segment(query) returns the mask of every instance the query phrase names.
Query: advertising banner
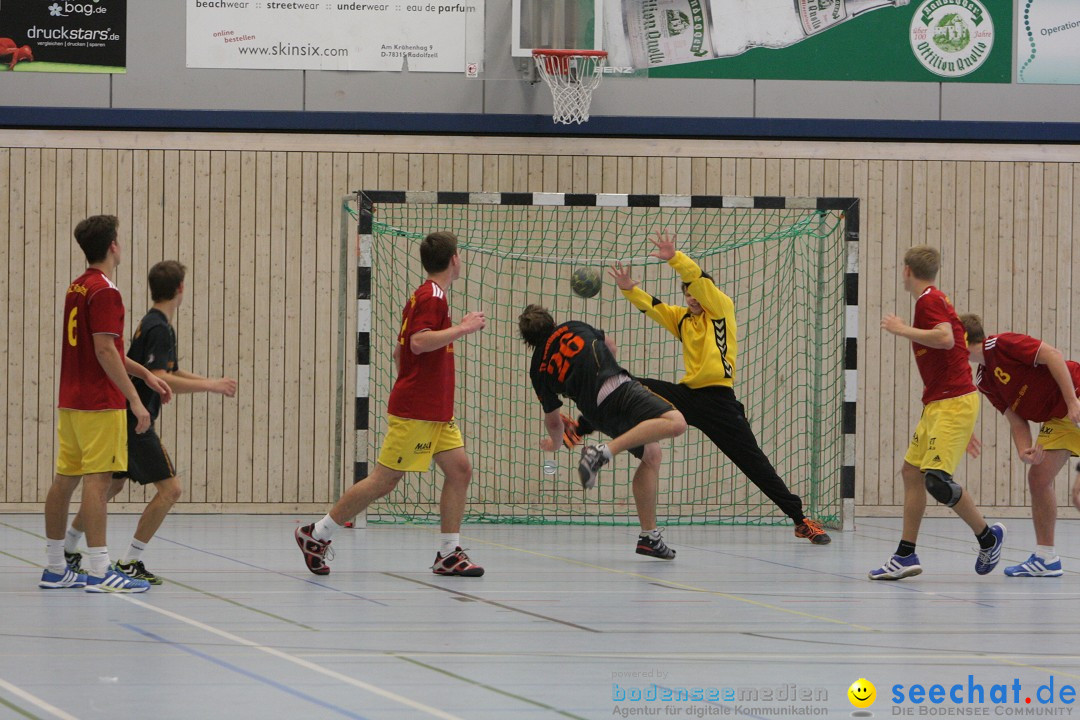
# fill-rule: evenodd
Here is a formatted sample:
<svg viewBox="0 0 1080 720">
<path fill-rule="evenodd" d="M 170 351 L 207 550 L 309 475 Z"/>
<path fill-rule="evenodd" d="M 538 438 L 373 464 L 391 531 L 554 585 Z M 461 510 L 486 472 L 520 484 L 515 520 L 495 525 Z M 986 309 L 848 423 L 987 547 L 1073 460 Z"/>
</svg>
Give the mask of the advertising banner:
<svg viewBox="0 0 1080 720">
<path fill-rule="evenodd" d="M 246 0 L 187 0 L 187 66 L 191 68 L 215 68 L 400 71 L 405 67 L 412 71 L 463 73 L 470 64 L 479 69 L 483 62 L 484 0 L 426 2 L 292 1 L 250 2 Z"/>
<path fill-rule="evenodd" d="M 126 0 L 0 0 L 0 71 L 43 72 L 124 73 L 126 66 Z"/>
<path fill-rule="evenodd" d="M 647 72 L 649 77 L 694 78 L 739 78 L 812 80 L 1012 82 L 1013 0 L 611 0 L 604 6 L 610 66 Z"/>
<path fill-rule="evenodd" d="M 1022 24 L 1020 28 L 1017 46 L 1017 78 L 1019 83 L 1080 84 L 1080 3 L 1075 0 L 1023 0 Z"/>
</svg>

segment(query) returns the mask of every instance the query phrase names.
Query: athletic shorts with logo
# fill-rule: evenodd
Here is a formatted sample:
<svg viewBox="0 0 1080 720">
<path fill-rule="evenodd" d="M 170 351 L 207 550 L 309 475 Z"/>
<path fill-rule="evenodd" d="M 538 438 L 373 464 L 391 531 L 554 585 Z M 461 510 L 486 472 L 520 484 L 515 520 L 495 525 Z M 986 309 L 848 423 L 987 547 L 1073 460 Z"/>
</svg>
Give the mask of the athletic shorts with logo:
<svg viewBox="0 0 1080 720">
<path fill-rule="evenodd" d="M 1072 456 L 1080 456 L 1080 429 L 1067 418 L 1058 418 L 1043 423 L 1040 429 L 1037 444 L 1045 450 L 1068 450 Z"/>
<path fill-rule="evenodd" d="M 73 477 L 109 472 L 125 471 L 128 465 L 126 410 L 106 410 L 86 411 L 60 408 L 57 429 L 58 450 L 56 464 L 56 474 Z"/>
<path fill-rule="evenodd" d="M 114 478 L 128 478 L 141 485 L 147 485 L 165 480 L 175 476 L 175 469 L 153 425 L 144 433 L 135 433 L 137 419 L 129 411 L 127 415 L 128 445 L 128 466 L 126 471 L 114 473 Z"/>
<path fill-rule="evenodd" d="M 951 475 L 955 473 L 970 440 L 977 420 L 980 400 L 979 392 L 973 392 L 961 396 L 934 401 L 925 405 L 904 459 L 908 463 L 924 471 L 933 469 L 942 470 Z"/>
<path fill-rule="evenodd" d="M 453 416 L 448 422 L 417 420 L 388 415 L 388 427 L 378 459 L 378 463 L 391 469 L 405 472 L 424 471 L 430 469 L 433 455 L 465 446 L 463 439 Z"/>
</svg>

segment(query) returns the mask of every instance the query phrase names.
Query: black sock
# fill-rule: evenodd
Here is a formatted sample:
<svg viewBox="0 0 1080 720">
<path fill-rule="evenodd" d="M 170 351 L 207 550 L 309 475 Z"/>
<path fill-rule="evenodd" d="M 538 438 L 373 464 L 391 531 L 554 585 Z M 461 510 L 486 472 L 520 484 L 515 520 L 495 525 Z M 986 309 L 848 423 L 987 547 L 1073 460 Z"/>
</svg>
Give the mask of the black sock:
<svg viewBox="0 0 1080 720">
<path fill-rule="evenodd" d="M 987 525 L 980 533 L 976 534 L 976 538 L 979 544 L 981 549 L 986 549 L 991 547 L 995 544 L 995 539 Z"/>
<path fill-rule="evenodd" d="M 914 554 L 916 546 L 915 543 L 901 540 L 895 554 L 901 557 L 907 557 Z"/>
</svg>

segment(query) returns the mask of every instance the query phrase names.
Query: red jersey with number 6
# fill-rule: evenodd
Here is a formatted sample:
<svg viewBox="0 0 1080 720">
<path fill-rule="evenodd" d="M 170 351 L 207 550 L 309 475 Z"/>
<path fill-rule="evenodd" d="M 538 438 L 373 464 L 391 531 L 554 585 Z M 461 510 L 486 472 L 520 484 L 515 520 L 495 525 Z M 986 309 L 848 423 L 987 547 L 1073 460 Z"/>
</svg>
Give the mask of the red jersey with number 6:
<svg viewBox="0 0 1080 720">
<path fill-rule="evenodd" d="M 1064 397 L 1046 365 L 1037 365 L 1036 358 L 1043 342 L 1026 334 L 1002 333 L 987 337 L 983 345 L 984 363 L 977 368 L 976 379 L 978 388 L 1002 414 L 1008 408 L 1024 419 L 1033 422 L 1042 422 L 1065 417 L 1067 413 Z M 1080 364 L 1067 360 L 1066 365 L 1073 379 L 1074 386 L 1080 388 Z"/>
<path fill-rule="evenodd" d="M 927 330 L 942 324 L 950 325 L 954 340 L 954 346 L 947 350 L 928 347 L 913 341 L 912 345 L 917 366 L 924 383 L 922 399 L 924 404 L 948 398 L 959 397 L 976 391 L 972 378 L 964 328 L 948 297 L 936 287 L 930 286 L 916 299 L 913 328 Z"/>
<path fill-rule="evenodd" d="M 122 337 L 124 325 L 124 307 L 120 291 L 100 269 L 89 268 L 69 286 L 65 299 L 58 408 L 89 411 L 124 409 L 127 402 L 118 387 L 108 378 L 97 357 L 94 342 L 94 334 L 112 335 L 120 357 L 124 356 Z"/>
<path fill-rule="evenodd" d="M 417 354 L 411 351 L 411 337 L 421 331 L 437 331 L 451 328 L 451 321 L 446 291 L 433 281 L 427 280 L 411 296 L 403 311 L 398 340 L 400 359 L 399 373 L 390 394 L 388 405 L 389 414 L 403 418 L 447 423 L 453 416 L 455 370 L 453 344 L 429 352 Z"/>
</svg>

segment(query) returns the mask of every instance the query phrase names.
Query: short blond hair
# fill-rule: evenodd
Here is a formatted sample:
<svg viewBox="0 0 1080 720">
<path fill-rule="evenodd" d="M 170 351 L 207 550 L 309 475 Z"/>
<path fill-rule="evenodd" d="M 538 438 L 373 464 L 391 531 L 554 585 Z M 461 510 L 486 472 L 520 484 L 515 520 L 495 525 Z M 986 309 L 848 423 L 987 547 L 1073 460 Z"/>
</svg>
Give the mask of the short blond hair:
<svg viewBox="0 0 1080 720">
<path fill-rule="evenodd" d="M 935 279 L 940 267 L 940 252 L 936 249 L 927 245 L 921 245 L 910 248 L 905 254 L 904 263 L 911 271 L 914 276 L 921 280 L 931 281 Z"/>
</svg>

